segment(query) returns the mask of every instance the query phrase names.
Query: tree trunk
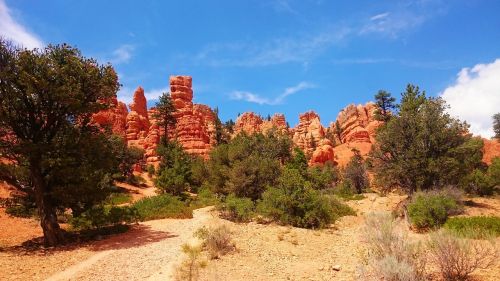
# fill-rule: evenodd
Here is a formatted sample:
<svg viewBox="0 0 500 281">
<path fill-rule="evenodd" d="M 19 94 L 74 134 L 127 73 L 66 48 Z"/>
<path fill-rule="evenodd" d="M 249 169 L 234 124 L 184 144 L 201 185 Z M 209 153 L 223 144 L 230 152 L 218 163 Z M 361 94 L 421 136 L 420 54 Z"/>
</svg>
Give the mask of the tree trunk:
<svg viewBox="0 0 500 281">
<path fill-rule="evenodd" d="M 52 203 L 52 199 L 42 175 L 39 160 L 31 158 L 30 161 L 30 167 L 31 177 L 33 182 L 36 201 L 41 226 L 43 230 L 44 238 L 44 244 L 47 246 L 55 246 L 62 243 L 64 240 L 63 234 L 57 221 L 56 211 Z"/>
</svg>

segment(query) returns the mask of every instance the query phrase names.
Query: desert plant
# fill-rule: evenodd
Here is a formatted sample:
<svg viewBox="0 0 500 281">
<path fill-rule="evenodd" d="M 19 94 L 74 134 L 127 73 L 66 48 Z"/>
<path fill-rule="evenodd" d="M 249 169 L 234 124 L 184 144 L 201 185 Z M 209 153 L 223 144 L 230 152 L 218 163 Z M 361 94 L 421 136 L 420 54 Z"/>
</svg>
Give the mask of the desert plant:
<svg viewBox="0 0 500 281">
<path fill-rule="evenodd" d="M 366 197 L 362 194 L 358 194 L 352 185 L 351 181 L 347 179 L 336 185 L 333 189 L 333 193 L 337 196 L 345 200 L 360 200 L 362 199 Z"/>
<path fill-rule="evenodd" d="M 227 199 L 221 205 L 221 215 L 225 218 L 233 221 L 240 222 L 246 222 L 251 220 L 255 207 L 255 206 L 252 200 L 248 198 L 239 198 L 232 194 L 231 194 L 225 198 Z"/>
<path fill-rule="evenodd" d="M 70 219 L 69 222 L 72 228 L 76 230 L 85 230 L 101 228 L 125 223 L 126 224 L 138 221 L 139 215 L 136 209 L 132 207 L 98 206 L 90 209 L 77 216 Z"/>
<path fill-rule="evenodd" d="M 106 204 L 117 205 L 128 203 L 130 203 L 132 200 L 133 199 L 131 195 L 127 193 L 119 192 L 112 192 L 108 197 L 105 202 Z"/>
<path fill-rule="evenodd" d="M 200 268 L 204 268 L 207 264 L 205 260 L 201 260 L 201 254 L 202 246 L 194 246 L 187 244 L 182 244 L 182 252 L 186 255 L 186 259 L 180 266 L 177 270 L 176 275 L 176 280 L 183 281 L 187 280 L 190 281 L 194 281 L 199 279 L 199 272 Z"/>
<path fill-rule="evenodd" d="M 448 193 L 445 191 L 430 191 L 428 192 L 419 192 L 414 195 L 411 201 L 408 205 L 408 214 L 411 224 L 418 230 L 426 230 L 432 228 L 439 227 L 445 223 L 449 215 L 458 214 L 462 209 L 462 207 L 454 194 Z"/>
<path fill-rule="evenodd" d="M 348 180 L 356 193 L 362 193 L 365 189 L 369 188 L 370 183 L 368 175 L 366 169 L 364 160 L 360 153 L 360 151 L 356 149 L 352 149 L 353 155 L 348 163 L 345 167 L 343 177 L 344 177 L 344 181 Z"/>
<path fill-rule="evenodd" d="M 230 229 L 225 225 L 221 225 L 213 228 L 202 227 L 196 231 L 195 236 L 199 238 L 203 241 L 203 247 L 207 250 L 209 254 L 211 259 L 217 259 L 235 249 L 235 245 L 232 241 Z"/>
<path fill-rule="evenodd" d="M 430 255 L 437 265 L 444 280 L 457 281 L 469 280 L 471 273 L 478 269 L 484 269 L 494 265 L 498 256 L 498 252 L 493 241 L 488 242 L 484 241 L 477 241 L 459 238 L 445 231 L 441 231 L 430 234 L 429 245 Z"/>
<path fill-rule="evenodd" d="M 202 185 L 199 189 L 196 197 L 190 202 L 190 206 L 193 208 L 200 208 L 208 206 L 216 206 L 220 204 L 220 200 L 217 195 L 210 190 L 208 186 L 204 185 Z"/>
<path fill-rule="evenodd" d="M 146 169 L 147 173 L 150 178 L 154 176 L 152 175 L 154 175 L 156 171 L 154 165 L 150 165 L 152 164 L 148 165 Z"/>
<path fill-rule="evenodd" d="M 492 195 L 494 191 L 495 185 L 495 181 L 486 173 L 479 169 L 475 169 L 461 181 L 461 186 L 467 193 L 474 194 L 481 196 L 485 196 Z"/>
<path fill-rule="evenodd" d="M 412 281 L 421 280 L 425 277 L 426 271 L 426 262 L 423 246 L 419 243 L 415 243 L 409 240 L 405 231 L 399 227 L 398 223 L 392 217 L 389 213 L 372 213 L 366 216 L 366 223 L 363 236 L 368 245 L 368 252 L 366 264 L 362 269 L 362 273 L 367 278 L 370 276 L 376 280 Z"/>
<path fill-rule="evenodd" d="M 149 197 L 144 198 L 134 203 L 132 206 L 137 209 L 139 216 L 142 221 L 158 219 L 169 218 L 192 218 L 192 209 L 183 202 L 177 197 L 167 194 L 161 194 L 161 195 Z"/>
<path fill-rule="evenodd" d="M 262 199 L 257 206 L 257 211 L 264 216 L 286 225 L 290 225 L 307 228 L 320 228 L 325 227 L 340 217 L 345 214 L 346 209 L 344 204 L 332 197 L 325 195 L 311 187 L 311 183 L 305 179 L 301 172 L 293 168 L 286 167 L 279 179 L 277 187 L 271 187 L 262 195 Z"/>
<path fill-rule="evenodd" d="M 445 224 L 444 223 L 444 228 L 457 235 L 461 237 L 475 239 L 487 239 L 492 237 L 496 237 L 500 236 L 500 217 L 490 216 L 478 216 L 476 217 L 457 217 L 449 218 Z"/>
</svg>

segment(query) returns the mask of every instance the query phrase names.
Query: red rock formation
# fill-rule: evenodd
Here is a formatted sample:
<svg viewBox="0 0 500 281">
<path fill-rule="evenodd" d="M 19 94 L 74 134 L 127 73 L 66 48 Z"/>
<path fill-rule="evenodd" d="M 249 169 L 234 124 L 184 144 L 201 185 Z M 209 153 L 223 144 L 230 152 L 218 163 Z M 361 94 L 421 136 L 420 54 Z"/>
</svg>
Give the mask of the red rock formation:
<svg viewBox="0 0 500 281">
<path fill-rule="evenodd" d="M 176 130 L 177 139 L 188 153 L 202 156 L 206 159 L 211 148 L 211 137 L 209 133 L 208 123 L 205 120 L 207 110 L 201 106 L 193 106 L 192 100 L 193 96 L 192 85 L 192 78 L 189 76 L 170 76 L 170 83 L 171 95 L 176 111 L 174 115 L 177 119 Z"/>
<path fill-rule="evenodd" d="M 483 157 L 482 161 L 487 164 L 490 165 L 492 162 L 493 158 L 498 157 L 500 157 L 500 140 L 496 139 L 489 140 L 487 139 L 483 139 L 484 144 L 483 149 Z"/>
<path fill-rule="evenodd" d="M 325 138 L 325 130 L 321 123 L 318 115 L 314 111 L 310 111 L 299 115 L 299 124 L 295 127 L 292 139 L 294 144 L 300 148 L 307 154 L 311 154 L 316 148 L 319 144 L 321 140 Z"/>
<path fill-rule="evenodd" d="M 289 132 L 286 120 L 284 115 L 282 114 L 278 114 L 278 113 L 273 115 L 269 121 L 268 120 L 262 121 L 264 122 L 260 125 L 262 133 L 266 134 L 272 130 L 274 130 L 278 133 L 284 134 L 288 134 Z"/>
<path fill-rule="evenodd" d="M 109 100 L 109 108 L 101 111 L 93 115 L 92 118 L 93 122 L 104 128 L 107 127 L 111 128 L 112 132 L 119 135 L 124 136 L 126 135 L 126 120 L 128 112 L 127 108 L 125 104 L 117 100 L 116 96 Z"/>
<path fill-rule="evenodd" d="M 129 145 L 136 146 L 144 149 L 144 141 L 149 131 L 150 124 L 148 116 L 147 107 L 147 102 L 142 87 L 138 87 L 134 94 L 133 99 L 133 103 L 129 105 L 131 110 L 127 116 L 126 121 L 126 138 Z"/>
<path fill-rule="evenodd" d="M 245 112 L 237 118 L 237 119 L 234 126 L 234 135 L 236 135 L 242 132 L 244 132 L 248 134 L 259 133 L 257 132 L 262 132 L 261 127 L 263 123 L 262 117 L 258 115 L 253 112 Z"/>
<path fill-rule="evenodd" d="M 330 140 L 329 140 L 325 138 L 320 141 L 317 147 L 312 154 L 311 158 L 309 162 L 310 165 L 318 165 L 323 164 L 327 162 L 331 162 L 336 165 L 335 159 L 335 155 L 333 146 Z"/>
<path fill-rule="evenodd" d="M 203 124 L 207 133 L 209 137 L 209 142 L 212 147 L 216 145 L 216 131 L 215 122 L 216 118 L 215 114 L 209 106 L 201 104 L 195 104 L 194 103 L 193 108 L 195 115 L 200 115 L 202 120 L 203 120 Z"/>
<path fill-rule="evenodd" d="M 376 107 L 374 103 L 369 102 L 363 106 L 351 104 L 339 112 L 336 122 L 330 124 L 329 130 L 332 132 L 338 132 L 337 125 L 340 129 L 340 134 L 336 137 L 341 143 L 334 148 L 335 152 L 336 160 L 340 166 L 345 166 L 353 155 L 352 148 L 359 150 L 362 156 L 366 156 L 370 151 L 371 147 L 375 140 L 375 135 L 376 129 L 383 123 L 374 119 L 374 114 Z"/>
</svg>

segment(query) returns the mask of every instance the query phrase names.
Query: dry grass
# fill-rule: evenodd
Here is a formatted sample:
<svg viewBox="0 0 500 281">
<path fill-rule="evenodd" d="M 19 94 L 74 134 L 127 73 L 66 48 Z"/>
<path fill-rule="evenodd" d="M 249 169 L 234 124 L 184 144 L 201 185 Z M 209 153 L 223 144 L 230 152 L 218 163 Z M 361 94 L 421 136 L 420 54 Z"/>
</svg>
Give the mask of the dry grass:
<svg viewBox="0 0 500 281">
<path fill-rule="evenodd" d="M 203 245 L 207 250 L 209 254 L 211 259 L 216 259 L 230 252 L 236 248 L 232 241 L 230 229 L 225 225 L 221 225 L 214 228 L 210 228 L 202 227 L 194 234 L 198 237 L 203 240 Z"/>
<path fill-rule="evenodd" d="M 365 265 L 360 268 L 360 273 L 364 278 L 364 280 L 380 280 L 403 281 L 411 281 L 422 280 L 426 274 L 426 261 L 423 248 L 420 243 L 413 243 L 408 239 L 407 232 L 400 228 L 395 220 L 391 217 L 390 213 L 372 213 L 366 216 L 366 225 L 364 231 L 364 239 L 368 246 L 368 252 L 366 258 Z"/>
<path fill-rule="evenodd" d="M 445 231 L 440 231 L 435 233 L 431 234 L 429 241 L 429 247 L 431 256 L 433 260 L 438 266 L 443 279 L 449 281 L 460 281 L 469 280 L 472 273 L 478 269 L 485 269 L 494 265 L 499 257 L 499 253 L 494 241 L 481 241 L 459 238 Z"/>
</svg>

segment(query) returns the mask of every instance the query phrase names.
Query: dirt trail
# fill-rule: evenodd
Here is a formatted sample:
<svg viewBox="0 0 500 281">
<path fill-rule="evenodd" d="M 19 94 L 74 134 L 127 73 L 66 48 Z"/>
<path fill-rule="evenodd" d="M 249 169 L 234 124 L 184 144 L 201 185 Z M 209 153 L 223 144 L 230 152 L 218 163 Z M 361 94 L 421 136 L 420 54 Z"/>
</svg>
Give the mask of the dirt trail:
<svg viewBox="0 0 500 281">
<path fill-rule="evenodd" d="M 210 207 L 194 210 L 193 219 L 179 220 L 170 219 L 151 221 L 142 223 L 127 233 L 103 241 L 92 246 L 97 253 L 89 258 L 66 269 L 46 279 L 51 281 L 62 280 L 170 280 L 172 276 L 175 265 L 180 262 L 181 254 L 180 246 L 192 239 L 194 232 L 213 218 Z"/>
</svg>

